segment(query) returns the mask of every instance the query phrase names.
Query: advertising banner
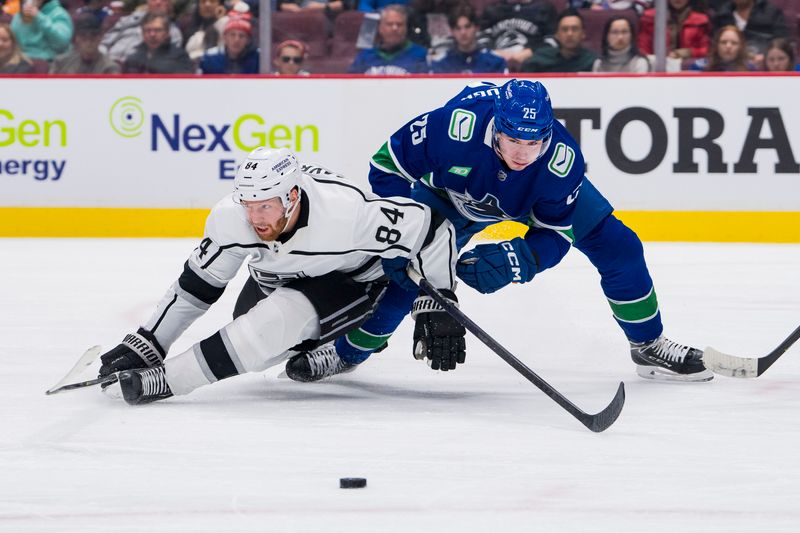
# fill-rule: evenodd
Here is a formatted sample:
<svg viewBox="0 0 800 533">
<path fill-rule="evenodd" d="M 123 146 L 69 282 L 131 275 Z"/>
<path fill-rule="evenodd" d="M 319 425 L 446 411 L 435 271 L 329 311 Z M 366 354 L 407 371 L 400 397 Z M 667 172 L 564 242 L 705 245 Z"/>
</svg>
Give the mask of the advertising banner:
<svg viewBox="0 0 800 533">
<path fill-rule="evenodd" d="M 444 103 L 472 79 L 415 77 L 384 79 L 179 78 L 25 79 L 4 78 L 0 110 L 0 208 L 69 208 L 206 210 L 230 190 L 237 163 L 256 146 L 287 147 L 295 151 L 301 161 L 321 164 L 366 185 L 369 159 L 391 133 L 415 117 Z M 800 77 L 761 76 L 597 77 L 541 78 L 551 96 L 556 115 L 580 142 L 587 162 L 587 174 L 619 211 L 657 212 L 800 213 Z"/>
</svg>

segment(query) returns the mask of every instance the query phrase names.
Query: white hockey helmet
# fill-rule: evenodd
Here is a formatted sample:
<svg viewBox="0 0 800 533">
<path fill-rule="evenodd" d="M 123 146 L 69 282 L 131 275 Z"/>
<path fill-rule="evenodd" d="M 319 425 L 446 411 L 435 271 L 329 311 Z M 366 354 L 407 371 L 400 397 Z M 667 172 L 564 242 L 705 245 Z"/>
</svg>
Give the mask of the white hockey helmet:
<svg viewBox="0 0 800 533">
<path fill-rule="evenodd" d="M 293 153 L 288 148 L 270 149 L 261 147 L 252 151 L 237 169 L 234 180 L 234 196 L 237 201 L 261 201 L 276 197 L 280 198 L 283 207 L 288 211 L 292 203 L 290 197 L 291 190 L 298 186 L 298 179 L 301 172 L 299 163 Z"/>
</svg>

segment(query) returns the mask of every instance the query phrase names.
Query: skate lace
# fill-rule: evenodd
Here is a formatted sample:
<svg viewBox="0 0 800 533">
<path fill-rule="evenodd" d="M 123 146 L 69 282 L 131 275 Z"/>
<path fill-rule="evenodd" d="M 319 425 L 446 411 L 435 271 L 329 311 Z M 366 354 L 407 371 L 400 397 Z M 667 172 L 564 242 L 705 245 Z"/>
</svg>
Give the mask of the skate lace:
<svg viewBox="0 0 800 533">
<path fill-rule="evenodd" d="M 329 377 L 339 372 L 343 366 L 343 362 L 336 352 L 334 346 L 323 348 L 319 350 L 308 354 L 309 365 L 313 376 Z"/>
<path fill-rule="evenodd" d="M 141 376 L 143 392 L 143 396 L 159 396 L 171 392 L 169 387 L 163 367 L 155 367 L 141 371 Z"/>
<path fill-rule="evenodd" d="M 655 344 L 654 350 L 657 355 L 669 361 L 674 361 L 682 363 L 685 359 L 690 349 L 690 347 L 682 345 L 668 339 L 663 338 Z"/>
</svg>

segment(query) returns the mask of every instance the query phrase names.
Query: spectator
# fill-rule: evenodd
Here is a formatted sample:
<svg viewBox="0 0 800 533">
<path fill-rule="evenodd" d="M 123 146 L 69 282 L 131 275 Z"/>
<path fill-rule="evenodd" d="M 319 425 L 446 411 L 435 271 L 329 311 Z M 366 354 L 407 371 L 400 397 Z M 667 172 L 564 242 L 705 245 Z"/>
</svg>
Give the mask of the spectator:
<svg viewBox="0 0 800 533">
<path fill-rule="evenodd" d="M 294 40 L 287 40 L 282 42 L 277 46 L 273 63 L 275 67 L 274 73 L 280 75 L 307 75 L 310 73 L 302 68 L 303 63 L 307 57 L 307 47 L 304 43 Z"/>
<path fill-rule="evenodd" d="M 783 38 L 778 38 L 772 40 L 768 46 L 765 55 L 764 70 L 774 72 L 796 71 L 800 69 L 796 63 L 794 49 L 791 42 Z"/>
<path fill-rule="evenodd" d="M 349 73 L 362 73 L 370 75 L 400 75 L 412 73 L 424 73 L 428 71 L 425 48 L 411 42 L 407 37 L 407 9 L 401 4 L 391 4 L 382 9 L 378 29 L 378 43 L 374 48 L 363 50 L 357 55 L 348 69 Z"/>
<path fill-rule="evenodd" d="M 223 37 L 224 46 L 209 50 L 203 57 L 200 63 L 200 71 L 204 74 L 259 74 L 259 52 L 252 41 L 252 26 L 248 19 L 240 17 L 231 17 L 224 28 Z"/>
<path fill-rule="evenodd" d="M 778 37 L 789 38 L 789 33 L 785 17 L 781 9 L 771 4 L 766 0 L 732 0 L 721 6 L 714 16 L 713 23 L 714 30 L 717 31 L 724 26 L 735 25 L 743 32 L 748 45 L 748 52 L 752 60 L 760 64 L 770 40 Z"/>
<path fill-rule="evenodd" d="M 109 6 L 105 5 L 105 0 L 84 0 L 85 5 L 79 8 L 75 13 L 76 18 L 84 14 L 90 14 L 96 17 L 102 28 L 102 25 L 106 18 L 113 13 L 112 9 Z"/>
<path fill-rule="evenodd" d="M 170 18 L 172 10 L 171 0 L 147 0 L 146 4 L 129 15 L 121 17 L 114 26 L 107 31 L 101 42 L 100 50 L 113 60 L 121 62 L 131 55 L 143 41 L 142 28 L 142 20 L 149 13 L 160 14 Z M 182 44 L 182 35 L 177 26 L 170 21 L 169 30 L 169 35 L 173 44 L 179 48 Z"/>
<path fill-rule="evenodd" d="M 510 70 L 518 71 L 523 63 L 532 56 L 535 50 L 543 45 L 545 37 L 553 34 L 556 27 L 557 15 L 555 7 L 548 0 L 501 0 L 500 3 L 488 5 L 483 14 L 482 31 L 479 37 L 481 47 L 487 48 L 505 59 Z"/>
<path fill-rule="evenodd" d="M 409 4 L 408 33 L 409 39 L 413 42 L 428 49 L 428 57 L 429 61 L 442 59 L 453 46 L 453 40 L 448 20 L 448 13 L 466 0 L 412 0 Z"/>
<path fill-rule="evenodd" d="M 407 0 L 359 0 L 357 10 L 368 13 L 373 12 L 380 12 L 387 6 L 395 4 L 405 5 L 409 2 Z"/>
<path fill-rule="evenodd" d="M 55 56 L 66 51 L 69 47 L 73 32 L 73 25 L 70 15 L 61 5 L 58 0 L 31 0 L 24 3 L 22 9 L 12 19 L 11 26 L 22 52 L 32 59 L 37 60 L 52 61 Z"/>
<path fill-rule="evenodd" d="M 522 67 L 522 72 L 580 72 L 591 71 L 597 56 L 582 45 L 585 35 L 583 20 L 577 10 L 568 8 L 559 15 L 557 22 L 556 32 L 554 36 L 558 46 L 545 46 L 536 50 L 532 57 L 525 62 Z"/>
<path fill-rule="evenodd" d="M 277 10 L 287 12 L 313 11 L 315 10 L 319 11 L 324 10 L 327 15 L 332 18 L 344 9 L 344 2 L 341 0 L 277 0 Z"/>
<path fill-rule="evenodd" d="M 601 56 L 594 63 L 592 70 L 596 72 L 620 72 L 643 73 L 650 71 L 650 63 L 647 58 L 640 54 L 636 42 L 635 30 L 630 20 L 623 16 L 614 16 L 608 20 L 604 26 L 601 46 L 602 50 Z"/>
<path fill-rule="evenodd" d="M 505 59 L 479 47 L 477 39 L 478 25 L 477 15 L 473 7 L 469 4 L 464 3 L 457 6 L 448 14 L 448 21 L 455 43 L 454 49 L 450 50 L 443 59 L 433 62 L 430 70 L 435 73 L 508 73 Z"/>
<path fill-rule="evenodd" d="M 705 57 L 708 53 L 711 32 L 709 19 L 706 14 L 694 9 L 693 4 L 694 0 L 668 0 L 667 49 L 669 57 L 682 60 Z M 638 47 L 643 54 L 654 54 L 654 32 L 655 8 L 646 10 L 640 19 L 640 26 L 638 40 Z"/>
<path fill-rule="evenodd" d="M 190 23 L 185 32 L 186 38 L 185 49 L 191 60 L 197 60 L 204 56 L 206 51 L 217 46 L 228 20 L 223 0 L 199 0 L 196 5 Z"/>
<path fill-rule="evenodd" d="M 645 8 L 652 7 L 653 0 L 572 0 L 568 2 L 572 8 L 589 8 L 593 10 L 605 10 L 609 9 L 622 10 L 632 9 L 636 11 L 639 16 Z"/>
<path fill-rule="evenodd" d="M 25 74 L 33 71 L 33 67 L 30 61 L 21 51 L 16 40 L 16 38 L 8 23 L 0 23 L 0 74 Z"/>
<path fill-rule="evenodd" d="M 742 31 L 734 25 L 721 27 L 712 41 L 708 57 L 697 61 L 690 66 L 690 70 L 701 70 L 709 72 L 740 72 L 754 70 L 753 66 L 748 64 L 746 42 Z"/>
<path fill-rule="evenodd" d="M 101 21 L 92 13 L 86 12 L 77 16 L 74 23 L 74 45 L 71 51 L 56 57 L 50 68 L 50 73 L 57 74 L 116 74 L 120 73 L 119 65 L 100 52 L 98 47 L 102 38 Z"/>
<path fill-rule="evenodd" d="M 190 73 L 194 71 L 193 65 L 184 49 L 172 43 L 169 31 L 170 25 L 170 20 L 166 14 L 156 13 L 146 13 L 142 19 L 141 26 L 143 40 L 125 60 L 123 67 L 123 73 L 158 74 L 181 73 Z"/>
</svg>

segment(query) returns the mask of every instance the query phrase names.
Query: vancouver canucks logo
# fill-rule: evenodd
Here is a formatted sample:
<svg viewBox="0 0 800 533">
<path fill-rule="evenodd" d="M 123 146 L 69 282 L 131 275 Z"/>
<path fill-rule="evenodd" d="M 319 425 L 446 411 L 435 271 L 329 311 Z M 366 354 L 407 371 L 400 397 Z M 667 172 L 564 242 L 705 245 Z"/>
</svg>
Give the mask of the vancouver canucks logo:
<svg viewBox="0 0 800 533">
<path fill-rule="evenodd" d="M 499 205 L 499 200 L 492 195 L 487 193 L 481 200 L 477 200 L 471 197 L 468 191 L 462 194 L 448 189 L 447 191 L 452 202 L 462 216 L 470 220 L 478 222 L 487 222 L 505 220 L 511 220 L 512 217 L 505 213 Z"/>
<path fill-rule="evenodd" d="M 548 165 L 549 170 L 556 175 L 563 178 L 569 174 L 573 165 L 575 158 L 575 153 L 572 148 L 563 143 L 559 142 L 556 145 Z"/>
</svg>

